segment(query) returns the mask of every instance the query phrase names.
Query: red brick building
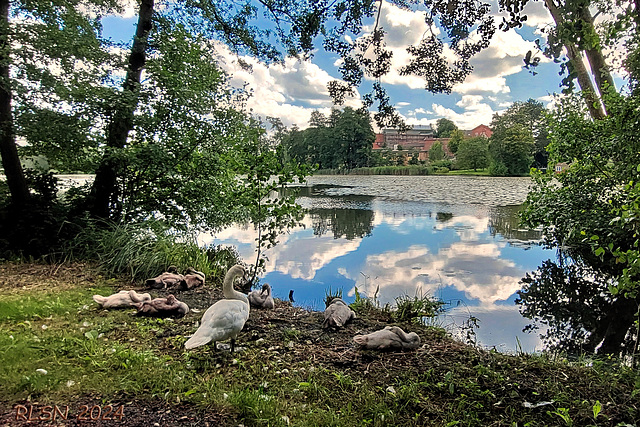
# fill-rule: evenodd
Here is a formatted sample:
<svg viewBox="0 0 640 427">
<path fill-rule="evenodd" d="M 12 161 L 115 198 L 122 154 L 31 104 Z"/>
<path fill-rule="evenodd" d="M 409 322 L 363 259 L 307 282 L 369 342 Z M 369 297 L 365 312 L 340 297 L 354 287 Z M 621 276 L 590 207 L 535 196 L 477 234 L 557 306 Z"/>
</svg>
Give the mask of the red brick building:
<svg viewBox="0 0 640 427">
<path fill-rule="evenodd" d="M 474 137 L 483 137 L 487 138 L 491 137 L 492 133 L 491 129 L 487 126 L 483 124 L 481 124 L 475 128 L 470 131 L 469 136 Z"/>
<path fill-rule="evenodd" d="M 407 152 L 407 158 L 410 151 L 418 152 L 418 159 L 425 162 L 428 158 L 428 152 L 436 142 L 440 142 L 446 154 L 451 157 L 451 153 L 448 148 L 448 143 L 451 138 L 434 138 L 434 128 L 424 126 L 417 126 L 404 132 L 399 132 L 395 129 L 385 129 L 380 133 L 376 134 L 376 139 L 372 146 L 373 150 L 386 149 L 396 151 L 400 149 Z"/>
</svg>

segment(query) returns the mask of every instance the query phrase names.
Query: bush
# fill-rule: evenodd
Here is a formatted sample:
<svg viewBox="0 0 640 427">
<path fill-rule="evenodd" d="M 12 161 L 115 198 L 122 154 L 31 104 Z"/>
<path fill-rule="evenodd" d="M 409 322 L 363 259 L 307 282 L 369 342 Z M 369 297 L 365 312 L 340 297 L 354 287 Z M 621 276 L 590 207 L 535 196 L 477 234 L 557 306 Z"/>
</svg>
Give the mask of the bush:
<svg viewBox="0 0 640 427">
<path fill-rule="evenodd" d="M 507 166 L 502 163 L 503 162 L 496 161 L 492 161 L 489 167 L 489 174 L 492 176 L 507 176 L 509 172 Z"/>
<path fill-rule="evenodd" d="M 437 169 L 438 168 L 446 168 L 449 170 L 451 170 L 453 166 L 453 161 L 449 159 L 444 159 L 436 161 L 430 163 L 431 166 Z"/>
</svg>

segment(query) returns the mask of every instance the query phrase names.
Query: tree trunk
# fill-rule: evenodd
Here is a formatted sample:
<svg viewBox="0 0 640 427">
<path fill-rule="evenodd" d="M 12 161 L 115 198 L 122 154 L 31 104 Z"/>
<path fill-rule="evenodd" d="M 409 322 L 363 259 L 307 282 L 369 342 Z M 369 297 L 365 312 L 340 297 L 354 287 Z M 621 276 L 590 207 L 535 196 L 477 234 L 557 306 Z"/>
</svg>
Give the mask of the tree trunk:
<svg viewBox="0 0 640 427">
<path fill-rule="evenodd" d="M 603 354 L 619 354 L 624 350 L 629 353 L 632 349 L 624 349 L 624 345 L 629 331 L 632 327 L 636 318 L 636 314 L 638 310 L 638 302 L 633 299 L 622 297 L 613 302 L 605 317 L 601 319 L 598 328 L 593 332 L 592 344 L 596 347 L 599 343 L 598 353 Z"/>
<path fill-rule="evenodd" d="M 139 17 L 135 36 L 129 58 L 127 72 L 119 102 L 115 107 L 107 127 L 106 140 L 106 151 L 98 168 L 89 199 L 91 215 L 96 218 L 110 218 L 111 210 L 117 199 L 117 178 L 119 173 L 120 163 L 115 152 L 125 148 L 128 136 L 133 128 L 134 113 L 137 108 L 141 74 L 146 62 L 146 54 L 148 37 L 151 29 L 154 4 L 154 0 L 142 0 L 139 11 Z"/>
<path fill-rule="evenodd" d="M 604 107 L 592 82 L 588 71 L 582 59 L 581 53 L 575 44 L 567 42 L 563 42 L 565 46 L 570 63 L 573 67 L 577 74 L 577 79 L 586 102 L 589 111 L 592 118 L 599 119 L 606 117 L 606 113 Z M 544 0 L 546 6 L 553 18 L 557 27 L 562 26 L 564 19 L 559 9 L 553 2 L 553 0 Z"/>
<path fill-rule="evenodd" d="M 19 206 L 24 205 L 30 198 L 29 190 L 18 155 L 13 126 L 13 120 L 11 104 L 12 97 L 11 88 L 11 82 L 9 76 L 10 53 L 9 32 L 9 0 L 0 0 L 0 155 L 11 197 L 12 204 Z"/>
<path fill-rule="evenodd" d="M 606 85 L 607 86 L 615 89 L 615 84 L 609 68 L 605 61 L 602 51 L 602 48 L 599 44 L 595 47 L 586 48 L 585 51 L 598 91 L 601 97 L 604 95 Z M 594 21 L 589 9 L 586 6 L 581 9 L 581 18 L 586 26 L 595 34 Z"/>
<path fill-rule="evenodd" d="M 606 113 L 599 98 L 595 88 L 592 82 L 588 71 L 582 59 L 580 52 L 574 44 L 570 43 L 564 43 L 567 50 L 567 55 L 577 74 L 577 79 L 579 84 L 588 109 L 592 118 L 597 119 L 602 119 L 606 117 Z"/>
</svg>

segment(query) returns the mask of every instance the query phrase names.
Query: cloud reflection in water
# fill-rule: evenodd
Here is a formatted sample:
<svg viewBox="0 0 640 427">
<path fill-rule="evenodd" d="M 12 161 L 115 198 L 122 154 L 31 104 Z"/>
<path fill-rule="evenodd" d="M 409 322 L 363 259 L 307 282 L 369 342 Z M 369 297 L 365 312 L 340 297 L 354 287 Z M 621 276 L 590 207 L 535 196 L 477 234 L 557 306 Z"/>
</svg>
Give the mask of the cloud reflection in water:
<svg viewBox="0 0 640 427">
<path fill-rule="evenodd" d="M 301 200 L 310 210 L 304 221 L 304 226 L 282 236 L 279 244 L 265 253 L 268 257 L 264 281 L 272 285 L 274 296 L 286 300 L 290 289 L 294 289 L 295 301 L 303 306 L 323 310 L 322 300 L 327 289 L 343 289 L 346 302 L 353 302 L 356 285 L 360 292 L 372 297 L 376 292 L 380 304 L 393 303 L 398 295 L 430 294 L 452 303 L 453 307 L 439 320 L 442 324 L 455 323 L 459 325 L 471 314 L 479 318 L 478 340 L 481 344 L 501 350 L 516 350 L 516 335 L 525 351 L 540 350 L 539 337 L 520 331 L 529 321 L 522 318 L 512 302 L 520 280 L 526 272 L 534 270 L 553 253 L 531 243 L 540 237 L 517 228 L 514 207 L 492 207 L 416 204 L 407 211 L 407 203 L 398 203 L 375 199 L 354 202 L 337 197 Z M 234 244 L 246 262 L 254 262 L 256 233 L 252 227 L 227 229 L 216 236 L 201 236 L 201 244 Z"/>
</svg>

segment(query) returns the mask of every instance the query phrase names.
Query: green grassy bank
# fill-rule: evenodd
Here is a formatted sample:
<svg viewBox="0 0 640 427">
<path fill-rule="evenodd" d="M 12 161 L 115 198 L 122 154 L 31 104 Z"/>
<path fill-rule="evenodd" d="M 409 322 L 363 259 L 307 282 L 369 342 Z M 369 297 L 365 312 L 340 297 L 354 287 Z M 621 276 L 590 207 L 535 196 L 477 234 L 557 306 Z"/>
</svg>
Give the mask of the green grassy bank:
<svg viewBox="0 0 640 427">
<path fill-rule="evenodd" d="M 74 426 L 83 407 L 104 413 L 111 407 L 110 419 L 101 425 L 174 425 L 355 426 L 366 425 L 503 426 L 633 425 L 640 417 L 640 377 L 637 371 L 610 361 L 573 362 L 536 355 L 507 355 L 485 351 L 452 340 L 443 330 L 413 323 L 398 323 L 403 329 L 419 333 L 423 345 L 418 351 L 381 353 L 356 349 L 352 336 L 377 330 L 395 320 L 378 310 L 361 310 L 356 320 L 341 331 L 322 331 L 322 313 L 314 313 L 278 300 L 275 310 L 253 310 L 237 343 L 244 349 L 231 355 L 228 351 L 199 348 L 187 352 L 182 348 L 187 336 L 194 332 L 204 309 L 220 297 L 220 283 L 209 283 L 196 294 L 175 294 L 200 311 L 175 320 L 136 317 L 131 309 L 105 311 L 91 300 L 94 293 L 106 295 L 121 289 L 131 289 L 137 285 L 101 276 L 85 264 L 60 265 L 10 264 L 0 264 L 0 408 L 2 425 L 27 424 L 18 413 L 21 407 L 34 409 L 32 416 L 42 416 L 44 406 L 68 408 L 70 418 L 62 423 Z M 120 417 L 112 418 L 118 408 Z"/>
</svg>

